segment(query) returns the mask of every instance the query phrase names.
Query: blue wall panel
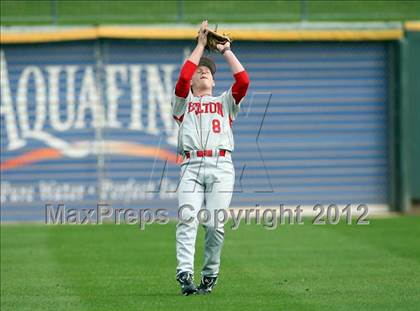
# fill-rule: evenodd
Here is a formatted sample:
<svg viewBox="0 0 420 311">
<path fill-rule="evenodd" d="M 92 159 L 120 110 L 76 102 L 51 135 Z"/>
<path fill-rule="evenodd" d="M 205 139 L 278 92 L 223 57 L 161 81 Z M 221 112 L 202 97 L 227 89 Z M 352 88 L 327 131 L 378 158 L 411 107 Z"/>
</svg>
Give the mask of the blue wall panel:
<svg viewBox="0 0 420 311">
<path fill-rule="evenodd" d="M 63 203 L 70 207 L 95 207 L 97 202 L 109 203 L 114 207 L 149 208 L 177 208 L 175 191 L 180 170 L 175 162 L 177 129 L 169 113 L 169 97 L 184 58 L 192 47 L 190 41 L 124 40 L 102 40 L 96 41 L 2 46 L 1 97 L 1 195 L 3 220 L 34 220 L 43 218 L 45 203 Z M 234 49 L 248 71 L 251 79 L 251 86 L 238 119 L 234 124 L 236 147 L 234 156 L 237 180 L 232 206 L 242 206 L 290 204 L 344 204 L 353 203 L 388 204 L 389 163 L 388 154 L 389 59 L 386 46 L 382 43 L 307 43 L 235 42 Z M 215 93 L 221 93 L 232 85 L 230 70 L 220 55 L 213 55 L 217 64 Z"/>
</svg>

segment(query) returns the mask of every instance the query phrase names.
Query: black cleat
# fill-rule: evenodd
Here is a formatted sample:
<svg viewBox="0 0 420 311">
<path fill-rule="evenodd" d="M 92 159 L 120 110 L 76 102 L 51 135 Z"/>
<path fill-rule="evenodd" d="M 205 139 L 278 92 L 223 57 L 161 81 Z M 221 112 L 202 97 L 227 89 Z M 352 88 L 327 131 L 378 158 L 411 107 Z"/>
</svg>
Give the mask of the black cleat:
<svg viewBox="0 0 420 311">
<path fill-rule="evenodd" d="M 198 288 L 197 289 L 198 294 L 210 294 L 217 282 L 217 276 L 215 277 L 209 277 L 203 276 L 201 280 L 201 282 Z"/>
<path fill-rule="evenodd" d="M 184 296 L 186 296 L 196 294 L 197 290 L 197 289 L 193 282 L 193 276 L 191 273 L 187 272 L 182 272 L 178 274 L 176 280 L 180 283 L 181 287 L 181 291 Z"/>
</svg>

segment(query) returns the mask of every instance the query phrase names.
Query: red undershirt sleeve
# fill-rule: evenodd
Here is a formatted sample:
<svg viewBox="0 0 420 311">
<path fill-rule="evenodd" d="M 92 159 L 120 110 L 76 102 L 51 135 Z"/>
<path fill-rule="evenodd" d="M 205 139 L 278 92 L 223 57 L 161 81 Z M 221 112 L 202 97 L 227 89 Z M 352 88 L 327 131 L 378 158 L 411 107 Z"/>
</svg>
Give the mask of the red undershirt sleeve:
<svg viewBox="0 0 420 311">
<path fill-rule="evenodd" d="M 188 96 L 190 89 L 190 82 L 193 75 L 197 67 L 197 65 L 192 62 L 188 60 L 184 63 L 184 64 L 182 68 L 177 82 L 175 88 L 175 92 L 176 96 L 180 97 L 185 98 Z"/>
<path fill-rule="evenodd" d="M 234 74 L 234 77 L 235 81 L 232 87 L 232 96 L 234 97 L 236 105 L 237 104 L 239 104 L 242 98 L 245 97 L 250 82 L 249 79 L 247 72 L 245 70 Z"/>
</svg>

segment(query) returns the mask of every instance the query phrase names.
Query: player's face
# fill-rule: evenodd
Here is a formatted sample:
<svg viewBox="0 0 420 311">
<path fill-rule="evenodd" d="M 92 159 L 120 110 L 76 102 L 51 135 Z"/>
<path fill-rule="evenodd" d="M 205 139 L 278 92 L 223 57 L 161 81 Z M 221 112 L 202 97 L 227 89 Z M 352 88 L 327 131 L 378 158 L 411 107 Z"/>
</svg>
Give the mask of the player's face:
<svg viewBox="0 0 420 311">
<path fill-rule="evenodd" d="M 199 66 L 196 70 L 192 78 L 192 84 L 193 88 L 200 89 L 212 89 L 214 85 L 214 82 L 212 74 L 209 68 L 205 66 Z"/>
</svg>

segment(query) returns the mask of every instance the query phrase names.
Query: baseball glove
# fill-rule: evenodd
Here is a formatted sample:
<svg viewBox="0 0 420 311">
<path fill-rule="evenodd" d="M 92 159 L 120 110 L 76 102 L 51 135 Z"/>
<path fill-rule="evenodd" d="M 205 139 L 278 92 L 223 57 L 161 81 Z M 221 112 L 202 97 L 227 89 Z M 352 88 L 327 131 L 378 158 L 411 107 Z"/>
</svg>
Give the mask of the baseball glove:
<svg viewBox="0 0 420 311">
<path fill-rule="evenodd" d="M 217 33 L 216 29 L 215 31 L 208 29 L 207 38 L 207 42 L 206 49 L 207 49 L 211 52 L 218 52 L 217 45 L 218 44 L 224 44 L 227 42 L 232 42 L 228 35 Z"/>
</svg>

